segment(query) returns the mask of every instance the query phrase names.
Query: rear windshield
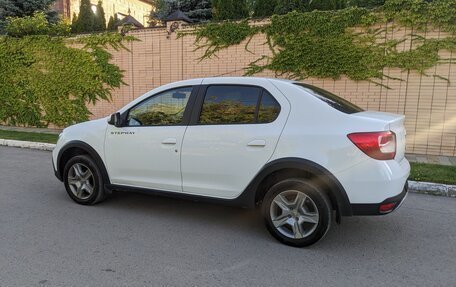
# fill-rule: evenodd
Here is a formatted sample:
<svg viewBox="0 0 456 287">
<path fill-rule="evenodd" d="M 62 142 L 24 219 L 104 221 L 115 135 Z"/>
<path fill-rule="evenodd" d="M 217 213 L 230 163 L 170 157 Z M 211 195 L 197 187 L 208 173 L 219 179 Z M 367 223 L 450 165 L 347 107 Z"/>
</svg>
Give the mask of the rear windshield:
<svg viewBox="0 0 456 287">
<path fill-rule="evenodd" d="M 351 114 L 363 111 L 363 109 L 344 99 L 338 96 L 320 88 L 311 85 L 300 83 L 293 83 L 302 88 L 327 104 L 336 109 L 347 114 Z"/>
</svg>

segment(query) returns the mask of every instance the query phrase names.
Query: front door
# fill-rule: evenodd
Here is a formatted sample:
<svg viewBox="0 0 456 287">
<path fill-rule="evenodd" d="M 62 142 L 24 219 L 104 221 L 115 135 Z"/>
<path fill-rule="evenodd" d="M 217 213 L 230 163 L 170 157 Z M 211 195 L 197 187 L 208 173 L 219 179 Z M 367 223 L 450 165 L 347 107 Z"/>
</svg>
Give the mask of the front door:
<svg viewBox="0 0 456 287">
<path fill-rule="evenodd" d="M 115 184 L 161 190 L 178 192 L 182 191 L 180 164 L 180 151 L 186 127 L 184 116 L 187 112 L 186 107 L 192 91 L 193 87 L 181 87 L 159 93 L 148 98 L 127 111 L 125 126 L 120 128 L 111 125 L 107 128 L 105 144 L 105 156 L 111 183 Z"/>
</svg>

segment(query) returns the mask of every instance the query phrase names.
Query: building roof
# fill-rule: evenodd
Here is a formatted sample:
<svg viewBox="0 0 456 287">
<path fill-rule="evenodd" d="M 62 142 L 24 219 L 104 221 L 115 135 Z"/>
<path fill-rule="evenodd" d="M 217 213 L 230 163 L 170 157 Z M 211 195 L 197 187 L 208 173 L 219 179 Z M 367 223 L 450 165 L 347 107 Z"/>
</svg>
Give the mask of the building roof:
<svg viewBox="0 0 456 287">
<path fill-rule="evenodd" d="M 189 17 L 185 15 L 185 13 L 178 9 L 169 15 L 165 20 L 166 21 L 184 21 L 188 23 L 192 23 L 192 21 Z"/>
<path fill-rule="evenodd" d="M 144 27 L 140 22 L 130 15 L 128 15 L 124 17 L 124 18 L 120 20 L 119 25 L 132 25 L 138 28 L 144 28 Z"/>
</svg>

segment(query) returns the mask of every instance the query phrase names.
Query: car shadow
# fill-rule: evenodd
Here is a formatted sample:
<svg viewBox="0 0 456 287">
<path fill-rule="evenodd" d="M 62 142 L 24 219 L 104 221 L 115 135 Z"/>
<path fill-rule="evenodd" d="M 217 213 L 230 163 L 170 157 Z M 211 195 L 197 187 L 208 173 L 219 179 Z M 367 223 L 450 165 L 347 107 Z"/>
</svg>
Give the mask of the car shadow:
<svg viewBox="0 0 456 287">
<path fill-rule="evenodd" d="M 107 201 L 102 203 L 103 207 L 131 212 L 147 216 L 162 217 L 171 220 L 187 221 L 189 223 L 204 225 L 208 224 L 224 230 L 250 233 L 254 235 L 264 236 L 267 232 L 265 228 L 261 214 L 260 208 L 251 209 L 232 206 L 215 203 L 211 203 L 200 201 L 172 198 L 164 196 L 132 192 L 124 192 L 116 191 L 111 195 Z"/>
<path fill-rule="evenodd" d="M 168 222 L 180 222 L 194 227 L 195 231 L 202 226 L 210 226 L 214 231 L 231 232 L 263 242 L 281 244 L 271 236 L 265 228 L 260 208 L 252 209 L 247 209 L 219 204 L 172 198 L 161 196 L 130 192 L 114 192 L 107 201 L 101 204 L 105 208 L 118 212 L 162 219 Z M 372 245 L 380 238 L 388 238 L 393 234 L 397 235 L 400 230 L 397 225 L 397 220 L 390 220 L 386 217 L 343 217 L 341 225 L 336 224 L 333 219 L 331 228 L 325 238 L 321 242 L 311 247 L 316 250 L 323 249 L 327 250 L 345 248 L 349 249 Z"/>
</svg>

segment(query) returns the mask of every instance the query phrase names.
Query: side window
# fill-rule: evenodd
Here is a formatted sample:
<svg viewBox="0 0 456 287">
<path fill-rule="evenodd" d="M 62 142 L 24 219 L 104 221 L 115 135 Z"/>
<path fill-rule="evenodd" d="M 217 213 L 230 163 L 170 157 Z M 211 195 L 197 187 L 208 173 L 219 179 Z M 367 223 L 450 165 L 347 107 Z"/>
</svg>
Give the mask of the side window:
<svg viewBox="0 0 456 287">
<path fill-rule="evenodd" d="M 257 122 L 260 123 L 266 123 L 273 122 L 278 116 L 280 112 L 280 106 L 279 104 L 270 93 L 265 90 L 264 89 L 261 99 L 260 106 L 259 106 Z"/>
<path fill-rule="evenodd" d="M 199 124 L 229 124 L 252 123 L 269 123 L 274 121 L 278 116 L 280 112 L 280 105 L 269 92 L 258 87 L 229 85 L 208 86 L 199 120 Z"/>
<path fill-rule="evenodd" d="M 257 87 L 230 85 L 216 85 L 207 88 L 205 97 L 200 116 L 199 123 L 202 124 L 226 124 L 249 123 L 254 123 L 256 116 L 256 110 L 258 102 L 262 89 Z"/>
<path fill-rule="evenodd" d="M 182 123 L 184 112 L 189 98 L 192 91 L 192 87 L 181 87 L 158 94 L 144 101 L 130 110 L 128 115 L 127 122 L 129 126 L 152 126 L 175 125 Z"/>
</svg>

